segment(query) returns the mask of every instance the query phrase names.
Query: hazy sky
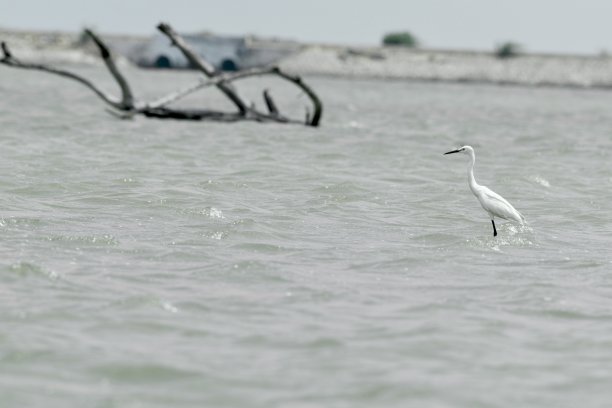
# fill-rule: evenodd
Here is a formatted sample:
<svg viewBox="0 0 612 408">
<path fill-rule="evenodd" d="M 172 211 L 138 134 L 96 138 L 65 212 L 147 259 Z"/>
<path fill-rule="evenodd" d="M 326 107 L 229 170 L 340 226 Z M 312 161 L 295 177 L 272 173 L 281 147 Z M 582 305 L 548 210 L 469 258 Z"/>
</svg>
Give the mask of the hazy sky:
<svg viewBox="0 0 612 408">
<path fill-rule="evenodd" d="M 9 28 L 79 30 L 85 25 L 94 27 L 101 32 L 149 34 L 153 32 L 155 24 L 163 20 L 171 23 L 177 30 L 185 32 L 206 30 L 229 34 L 252 34 L 281 37 L 314 42 L 373 45 L 379 43 L 384 32 L 407 29 L 416 35 L 425 46 L 439 48 L 492 49 L 494 45 L 507 40 L 518 42 L 531 51 L 597 53 L 603 50 L 612 50 L 612 0 L 352 0 L 58 0 L 0 0 L 0 27 Z"/>
</svg>

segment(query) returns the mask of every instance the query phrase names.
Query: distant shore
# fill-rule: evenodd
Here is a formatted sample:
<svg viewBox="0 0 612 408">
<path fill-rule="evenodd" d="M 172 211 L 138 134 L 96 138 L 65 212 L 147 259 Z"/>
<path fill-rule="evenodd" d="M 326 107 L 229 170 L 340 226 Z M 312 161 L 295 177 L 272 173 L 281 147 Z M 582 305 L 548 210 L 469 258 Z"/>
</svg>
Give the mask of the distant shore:
<svg viewBox="0 0 612 408">
<path fill-rule="evenodd" d="M 594 56 L 574 55 L 533 54 L 525 53 L 513 58 L 499 59 L 491 52 L 418 49 L 409 49 L 398 47 L 359 47 L 301 44 L 277 62 L 283 69 L 303 75 L 318 75 L 367 78 L 511 84 L 530 86 L 552 86 L 594 88 L 612 88 L 612 57 L 605 55 Z M 74 33 L 17 31 L 0 29 L 0 40 L 8 43 L 16 57 L 26 60 L 55 64 L 77 63 L 82 64 L 97 64 L 101 62 L 94 49 L 83 44 L 79 34 Z M 129 63 L 126 55 L 139 44 L 147 40 L 144 36 L 105 35 L 101 34 L 120 57 L 122 63 Z M 268 40 L 259 45 L 274 44 L 273 40 Z"/>
<path fill-rule="evenodd" d="M 598 56 L 540 54 L 522 54 L 513 58 L 501 59 L 489 52 L 413 49 L 391 47 L 358 48 L 346 47 L 308 46 L 301 52 L 282 61 L 280 65 L 287 70 L 312 74 L 336 75 L 363 78 L 401 79 L 439 81 L 510 84 L 529 86 L 556 86 L 590 88 L 612 88 L 612 58 L 606 55 Z"/>
</svg>

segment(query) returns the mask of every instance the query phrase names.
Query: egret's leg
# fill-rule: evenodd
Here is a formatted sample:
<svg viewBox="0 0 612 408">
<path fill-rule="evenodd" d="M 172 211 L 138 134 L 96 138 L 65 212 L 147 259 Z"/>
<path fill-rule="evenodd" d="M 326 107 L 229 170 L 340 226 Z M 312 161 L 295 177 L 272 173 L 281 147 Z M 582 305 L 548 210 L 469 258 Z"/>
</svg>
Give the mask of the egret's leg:
<svg viewBox="0 0 612 408">
<path fill-rule="evenodd" d="M 494 236 L 495 238 L 497 235 L 497 233 L 495 223 L 493 219 L 491 221 L 493 226 Z"/>
</svg>

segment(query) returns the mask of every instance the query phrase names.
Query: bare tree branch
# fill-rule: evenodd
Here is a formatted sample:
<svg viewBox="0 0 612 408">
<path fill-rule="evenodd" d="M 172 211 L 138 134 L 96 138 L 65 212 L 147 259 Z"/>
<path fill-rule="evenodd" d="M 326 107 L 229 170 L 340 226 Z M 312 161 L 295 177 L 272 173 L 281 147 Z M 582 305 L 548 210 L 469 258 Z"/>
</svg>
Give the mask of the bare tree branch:
<svg viewBox="0 0 612 408">
<path fill-rule="evenodd" d="M 261 122 L 273 122 L 303 124 L 310 126 L 318 126 L 322 115 L 322 104 L 316 93 L 297 76 L 286 73 L 277 67 L 255 68 L 229 74 L 220 73 L 208 62 L 194 52 L 176 32 L 168 24 L 160 24 L 158 28 L 169 37 L 173 44 L 179 48 L 190 62 L 208 77 L 208 80 L 202 79 L 195 84 L 148 103 L 136 102 L 128 83 L 117 67 L 112 53 L 103 40 L 90 30 L 86 30 L 86 34 L 94 41 L 107 68 L 120 87 L 121 99 L 104 92 L 87 79 L 75 73 L 41 64 L 25 63 L 15 58 L 6 43 L 1 43 L 2 55 L 0 64 L 17 68 L 43 71 L 77 81 L 89 88 L 107 104 L 119 111 L 126 112 L 116 114 L 122 118 L 131 118 L 138 113 L 148 117 L 193 120 L 211 120 L 227 122 L 246 120 Z M 313 114 L 308 113 L 305 121 L 288 118 L 282 115 L 271 95 L 267 89 L 262 93 L 268 109 L 267 113 L 258 110 L 239 95 L 232 82 L 242 79 L 264 75 L 278 76 L 298 86 L 310 99 L 313 105 Z M 202 109 L 173 109 L 166 106 L 200 89 L 215 86 L 223 92 L 238 108 L 238 112 L 225 112 Z"/>
<path fill-rule="evenodd" d="M 12 55 L 9 49 L 8 50 L 8 45 L 4 42 L 2 42 L 1 45 L 3 56 L 2 60 L 8 59 L 12 59 Z"/>
<path fill-rule="evenodd" d="M 114 78 L 117 82 L 122 92 L 122 98 L 121 102 L 124 110 L 132 110 L 134 107 L 134 99 L 129 85 L 117 67 L 111 52 L 104 42 L 90 29 L 85 29 L 85 33 L 91 38 L 98 47 L 105 64 Z"/>
<path fill-rule="evenodd" d="M 165 106 L 169 104 L 201 89 L 213 86 L 217 86 L 221 83 L 226 82 L 231 82 L 243 78 L 262 75 L 268 73 L 268 69 L 264 69 L 266 73 L 261 73 L 263 72 L 261 68 L 257 68 L 255 69 L 245 70 L 230 74 L 216 74 L 216 76 L 209 80 L 200 79 L 197 83 L 179 91 L 170 94 L 148 104 L 148 106 L 153 108 Z"/>
<path fill-rule="evenodd" d="M 145 108 L 152 109 L 159 108 L 167 105 L 173 102 L 183 98 L 196 91 L 205 87 L 204 84 L 208 85 L 206 86 L 216 85 L 217 81 L 206 81 L 203 77 L 197 83 L 181 90 L 171 93 L 165 96 L 154 101 L 150 102 L 146 104 Z"/>
<path fill-rule="evenodd" d="M 314 108 L 314 112 L 311 119 L 305 124 L 315 127 L 319 125 L 322 115 L 323 106 L 321 101 L 316 93 L 305 83 L 303 81 L 300 76 L 296 76 L 288 74 L 284 72 L 278 67 L 274 67 L 273 70 L 276 74 L 295 84 L 302 89 L 311 100 Z"/>
<path fill-rule="evenodd" d="M 210 64 L 199 56 L 173 29 L 169 24 L 164 23 L 160 23 L 157 28 L 167 36 L 176 47 L 180 49 L 189 62 L 195 67 L 204 73 L 207 77 L 212 78 L 218 74 L 215 68 Z M 241 114 L 246 114 L 248 111 L 248 103 L 240 97 L 232 86 L 224 83 L 220 83 L 216 85 L 236 106 Z"/>
<path fill-rule="evenodd" d="M 212 79 L 207 81 L 202 80 L 180 92 L 174 93 L 149 104 L 150 107 L 161 107 L 188 95 L 198 90 L 225 82 L 226 83 L 255 76 L 276 75 L 294 84 L 304 91 L 304 92 L 310 99 L 313 105 L 314 111 L 312 118 L 306 121 L 307 125 L 315 127 L 319 125 L 321 119 L 323 106 L 321 101 L 313 90 L 308 85 L 304 83 L 301 77 L 288 74 L 281 70 L 278 66 L 263 68 L 254 68 L 245 70 L 230 74 L 219 74 Z"/>
<path fill-rule="evenodd" d="M 268 89 L 264 89 L 263 96 L 266 103 L 266 105 L 270 114 L 273 115 L 277 116 L 279 115 L 279 111 Z"/>
<path fill-rule="evenodd" d="M 104 92 L 87 79 L 81 76 L 65 70 L 55 68 L 40 64 L 35 64 L 23 62 L 13 57 L 6 43 L 2 42 L 3 57 L 0 61 L 2 64 L 13 67 L 31 70 L 39 70 L 74 80 L 86 86 L 99 96 L 104 102 L 117 109 L 123 110 L 123 105 L 120 100 Z"/>
</svg>

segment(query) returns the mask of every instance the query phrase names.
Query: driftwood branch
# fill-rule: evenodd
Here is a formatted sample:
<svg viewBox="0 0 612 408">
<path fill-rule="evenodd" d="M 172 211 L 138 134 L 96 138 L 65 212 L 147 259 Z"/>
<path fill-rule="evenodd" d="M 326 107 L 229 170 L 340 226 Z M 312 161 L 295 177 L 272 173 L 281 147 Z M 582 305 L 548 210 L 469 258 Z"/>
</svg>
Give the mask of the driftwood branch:
<svg viewBox="0 0 612 408">
<path fill-rule="evenodd" d="M 315 127 L 319 125 L 322 116 L 322 112 L 323 106 L 321 101 L 316 93 L 304 82 L 300 76 L 296 76 L 288 74 L 281 70 L 277 67 L 273 67 L 273 72 L 279 76 L 295 84 L 305 92 L 310 99 L 313 104 L 314 112 L 311 119 L 307 119 L 307 124 Z"/>
<path fill-rule="evenodd" d="M 175 46 L 180 49 L 191 65 L 203 72 L 209 78 L 217 76 L 217 71 L 213 66 L 198 55 L 172 28 L 168 23 L 160 23 L 157 28 L 168 37 Z M 216 85 L 236 106 L 241 114 L 246 114 L 248 110 L 248 105 L 236 92 L 231 85 L 222 82 Z"/>
<path fill-rule="evenodd" d="M 263 97 L 264 99 L 269 112 L 272 115 L 279 115 L 279 111 L 274 100 L 273 99 L 269 91 L 269 89 L 265 89 L 263 93 Z"/>
<path fill-rule="evenodd" d="M 123 105 L 119 99 L 110 95 L 103 91 L 86 78 L 68 71 L 47 66 L 46 65 L 23 62 L 15 58 L 10 51 L 6 43 L 2 41 L 2 46 L 3 56 L 0 62 L 5 65 L 17 68 L 32 70 L 39 70 L 63 77 L 75 80 L 89 88 L 105 102 L 109 105 L 117 109 L 123 110 Z"/>
<path fill-rule="evenodd" d="M 313 105 L 314 114 L 311 119 L 307 120 L 307 125 L 312 126 L 318 126 L 321 119 L 323 106 L 321 101 L 315 92 L 298 76 L 293 76 L 284 72 L 278 67 L 270 67 L 266 68 L 254 68 L 230 74 L 220 74 L 209 80 L 201 80 L 197 83 L 176 93 L 167 96 L 151 103 L 148 106 L 152 108 L 157 108 L 165 106 L 170 103 L 182 98 L 203 88 L 217 85 L 220 83 L 227 83 L 251 77 L 270 75 L 275 75 L 297 85 L 310 99 Z M 264 95 L 267 104 L 266 96 Z"/>
<path fill-rule="evenodd" d="M 322 104 L 316 93 L 299 77 L 286 73 L 277 67 L 255 68 L 229 74 L 220 73 L 214 66 L 200 56 L 167 24 L 160 24 L 158 27 L 185 56 L 191 65 L 203 73 L 208 79 L 202 78 L 195 84 L 150 102 L 137 102 L 127 81 L 118 68 L 112 53 L 104 41 L 91 30 L 84 31 L 95 43 L 107 68 L 119 86 L 121 93 L 121 98 L 110 95 L 99 88 L 87 79 L 77 74 L 45 65 L 22 62 L 14 57 L 6 43 L 1 43 L 2 55 L 0 64 L 12 67 L 42 71 L 74 80 L 88 87 L 106 103 L 118 111 L 124 112 L 116 116 L 123 118 L 130 118 L 137 114 L 141 114 L 146 117 L 192 120 L 211 120 L 229 122 L 248 120 L 261 122 L 300 123 L 309 126 L 318 126 L 322 115 Z M 313 106 L 313 114 L 306 117 L 306 121 L 288 118 L 282 115 L 271 95 L 267 89 L 262 93 L 268 112 L 260 111 L 241 96 L 232 83 L 238 80 L 263 75 L 277 76 L 294 84 L 308 96 Z M 234 112 L 226 112 L 203 109 L 172 109 L 168 105 L 198 90 L 212 86 L 216 87 L 232 101 L 238 110 Z"/>
<path fill-rule="evenodd" d="M 122 104 L 124 110 L 134 110 L 134 99 L 130 88 L 126 80 L 117 67 L 112 54 L 108 47 L 103 42 L 93 31 L 86 29 L 85 32 L 94 42 L 98 46 L 102 59 L 113 77 L 117 81 L 122 93 L 121 105 Z"/>
<path fill-rule="evenodd" d="M 8 59 L 12 59 L 12 55 L 6 43 L 4 42 L 1 43 L 1 48 L 3 53 L 3 57 L 2 60 Z"/>
</svg>

